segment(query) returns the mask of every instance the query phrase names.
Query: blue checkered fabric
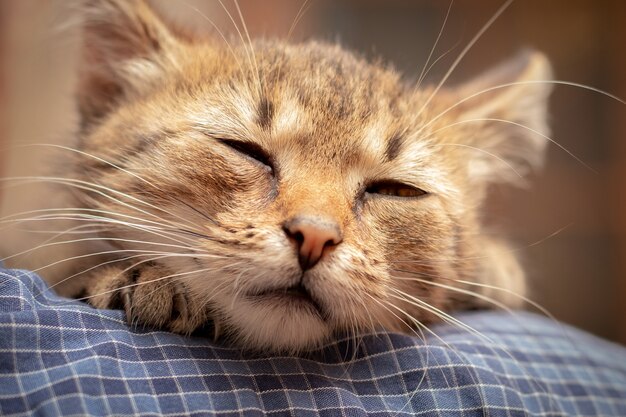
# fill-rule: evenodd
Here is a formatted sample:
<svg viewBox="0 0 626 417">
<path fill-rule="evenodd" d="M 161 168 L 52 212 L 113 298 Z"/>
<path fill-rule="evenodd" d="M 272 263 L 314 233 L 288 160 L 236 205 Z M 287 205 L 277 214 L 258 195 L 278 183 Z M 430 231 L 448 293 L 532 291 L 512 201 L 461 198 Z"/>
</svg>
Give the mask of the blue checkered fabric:
<svg viewBox="0 0 626 417">
<path fill-rule="evenodd" d="M 457 315 L 466 327 L 440 325 L 433 327 L 434 334 L 426 334 L 427 343 L 416 337 L 387 333 L 366 335 L 357 346 L 342 339 L 307 357 L 245 357 L 240 351 L 199 337 L 187 338 L 165 332 L 128 328 L 120 311 L 99 311 L 79 302 L 67 300 L 54 295 L 37 275 L 23 271 L 0 269 L 0 416 L 48 415 L 52 416 L 115 415 L 169 416 L 232 415 L 362 416 L 412 415 L 427 416 L 626 416 L 626 349 L 536 315 L 487 312 Z"/>
</svg>

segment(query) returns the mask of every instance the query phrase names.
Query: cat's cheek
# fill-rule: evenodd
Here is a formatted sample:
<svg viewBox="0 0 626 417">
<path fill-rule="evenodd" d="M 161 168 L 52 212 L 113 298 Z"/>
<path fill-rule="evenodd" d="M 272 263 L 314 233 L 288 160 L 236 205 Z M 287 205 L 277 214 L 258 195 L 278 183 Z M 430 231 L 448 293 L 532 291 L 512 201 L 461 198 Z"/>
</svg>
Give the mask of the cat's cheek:
<svg viewBox="0 0 626 417">
<path fill-rule="evenodd" d="M 282 231 L 271 231 L 248 226 L 231 213 L 227 216 L 217 216 L 218 221 L 228 227 L 224 234 L 223 228 L 219 238 L 202 241 L 200 245 L 200 252 L 208 254 L 208 258 L 199 258 L 203 268 L 212 269 L 219 272 L 219 279 L 228 291 L 235 293 L 239 291 L 252 292 L 274 287 L 289 287 L 300 277 L 301 272 L 294 248 L 289 244 Z M 216 283 L 208 282 L 204 285 L 219 285 Z"/>
<path fill-rule="evenodd" d="M 227 156 L 208 148 L 186 144 L 180 148 L 170 146 L 165 148 L 161 157 L 164 161 L 158 165 L 170 168 L 162 173 L 162 183 L 170 184 L 173 192 L 177 189 L 187 189 L 196 199 L 205 200 L 211 197 L 213 205 L 227 206 L 238 200 L 266 199 L 276 194 L 277 183 L 272 173 L 248 161 Z"/>
<path fill-rule="evenodd" d="M 418 256 L 423 251 L 428 252 L 431 247 L 437 247 L 443 241 L 454 235 L 454 221 L 446 209 L 437 198 L 427 197 L 419 200 L 399 201 L 392 199 L 379 198 L 375 201 L 368 202 L 367 210 L 364 214 L 363 221 L 370 229 L 375 231 L 386 243 L 387 252 L 392 255 L 411 250 L 413 256 Z"/>
<path fill-rule="evenodd" d="M 438 308 L 444 307 L 444 302 L 450 298 L 450 291 L 444 290 L 440 285 L 451 285 L 458 276 L 455 266 L 458 259 L 463 255 L 459 253 L 459 248 L 462 243 L 463 236 L 458 226 L 459 222 L 439 198 L 426 198 L 420 201 L 408 203 L 380 199 L 369 205 L 366 220 L 370 226 L 370 233 L 377 233 L 380 241 L 384 242 L 378 253 L 383 253 L 388 272 L 391 278 L 387 286 L 391 289 L 390 294 L 383 302 L 398 316 L 393 319 L 402 327 L 413 323 L 412 318 L 431 320 L 435 317 L 422 308 L 416 307 L 416 303 L 427 302 Z M 415 297 L 418 301 L 410 298 Z"/>
</svg>

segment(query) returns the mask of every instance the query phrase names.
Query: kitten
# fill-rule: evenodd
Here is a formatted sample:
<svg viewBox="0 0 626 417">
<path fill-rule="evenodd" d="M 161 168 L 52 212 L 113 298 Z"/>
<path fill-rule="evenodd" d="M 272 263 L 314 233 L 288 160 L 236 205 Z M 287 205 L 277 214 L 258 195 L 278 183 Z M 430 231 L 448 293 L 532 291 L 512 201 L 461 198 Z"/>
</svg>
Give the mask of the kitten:
<svg viewBox="0 0 626 417">
<path fill-rule="evenodd" d="M 296 352 L 315 348 L 340 332 L 357 333 L 379 328 L 407 332 L 457 309 L 483 307 L 489 299 L 515 308 L 524 292 L 524 275 L 507 245 L 481 232 L 481 209 L 489 184 L 520 181 L 523 174 L 541 164 L 548 131 L 546 120 L 549 85 L 535 81 L 550 79 L 550 67 L 544 55 L 527 50 L 479 78 L 454 89 L 411 85 L 391 68 L 371 63 L 335 44 L 312 42 L 300 44 L 264 40 L 238 45 L 215 38 L 201 39 L 167 25 L 143 0 L 90 1 L 86 13 L 77 98 L 80 121 L 76 156 L 66 164 L 62 182 L 71 190 L 73 231 L 89 232 L 71 247 L 72 260 L 48 269 L 46 279 L 64 295 L 87 298 L 97 308 L 125 308 L 128 321 L 188 334 L 212 320 L 217 331 L 244 347 L 270 351 Z"/>
</svg>

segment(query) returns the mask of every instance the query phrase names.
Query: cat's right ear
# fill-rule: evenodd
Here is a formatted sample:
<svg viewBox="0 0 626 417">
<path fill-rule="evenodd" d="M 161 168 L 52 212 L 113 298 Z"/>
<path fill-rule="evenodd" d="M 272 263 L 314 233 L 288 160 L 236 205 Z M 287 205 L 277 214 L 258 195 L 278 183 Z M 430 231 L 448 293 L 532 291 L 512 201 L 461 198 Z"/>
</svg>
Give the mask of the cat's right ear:
<svg viewBox="0 0 626 417">
<path fill-rule="evenodd" d="M 476 150 L 468 160 L 469 178 L 478 185 L 501 182 L 519 184 L 524 184 L 523 175 L 542 165 L 550 131 L 548 123 L 548 99 L 552 89 L 552 71 L 550 63 L 542 53 L 531 50 L 523 50 L 515 56 L 482 75 L 449 91 L 452 102 L 456 102 L 453 113 L 457 124 L 464 126 L 463 135 L 458 139 L 464 145 Z"/>
<path fill-rule="evenodd" d="M 141 93 L 158 81 L 168 67 L 176 66 L 175 50 L 179 40 L 144 0 L 84 0 L 81 6 L 82 22 L 82 46 L 78 72 L 77 98 L 82 127 L 86 128 L 101 119 L 123 100 Z"/>
</svg>

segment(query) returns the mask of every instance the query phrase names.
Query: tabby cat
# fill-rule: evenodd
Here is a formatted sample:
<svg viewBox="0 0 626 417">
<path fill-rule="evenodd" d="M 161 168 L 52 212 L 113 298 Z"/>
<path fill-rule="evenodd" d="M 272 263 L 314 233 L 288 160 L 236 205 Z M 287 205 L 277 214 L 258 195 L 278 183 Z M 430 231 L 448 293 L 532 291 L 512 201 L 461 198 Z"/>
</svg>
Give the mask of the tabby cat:
<svg viewBox="0 0 626 417">
<path fill-rule="evenodd" d="M 521 182 L 524 174 L 541 164 L 548 132 L 546 117 L 550 85 L 538 81 L 551 79 L 550 63 L 539 52 L 525 51 L 482 76 L 456 88 L 416 85 L 403 79 L 393 68 L 369 62 L 336 44 L 264 40 L 236 43 L 220 38 L 191 35 L 168 24 L 142 0 L 89 1 L 85 11 L 77 100 L 80 119 L 76 147 L 57 180 L 68 193 L 66 210 L 59 212 L 71 222 L 64 236 L 74 236 L 73 243 L 47 247 L 38 264 L 50 266 L 42 274 L 63 295 L 86 298 L 94 307 L 125 309 L 128 322 L 188 334 L 212 321 L 216 333 L 244 347 L 268 351 L 298 352 L 313 349 L 340 333 L 356 334 L 378 328 L 408 332 L 458 309 L 485 307 L 488 301 L 516 308 L 525 287 L 523 274 L 508 245 L 482 232 L 481 209 L 490 184 Z"/>
</svg>

